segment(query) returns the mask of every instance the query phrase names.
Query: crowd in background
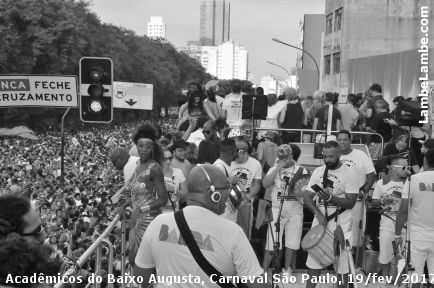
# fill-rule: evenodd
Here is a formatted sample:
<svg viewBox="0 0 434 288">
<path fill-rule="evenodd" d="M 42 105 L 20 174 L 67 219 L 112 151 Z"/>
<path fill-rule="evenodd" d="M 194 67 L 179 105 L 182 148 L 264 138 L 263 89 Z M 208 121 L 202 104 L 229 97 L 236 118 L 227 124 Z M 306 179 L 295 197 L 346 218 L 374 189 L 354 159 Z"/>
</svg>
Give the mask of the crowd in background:
<svg viewBox="0 0 434 288">
<path fill-rule="evenodd" d="M 131 139 L 135 128 L 140 122 L 128 122 L 121 125 L 86 125 L 68 130 L 65 143 L 64 178 L 61 182 L 60 131 L 48 130 L 38 132 L 39 141 L 18 138 L 2 137 L 0 144 L 0 194 L 15 193 L 27 196 L 41 219 L 43 231 L 47 234 L 46 243 L 52 247 L 52 258 L 78 259 L 82 254 L 103 231 L 114 217 L 116 209 L 110 198 L 124 185 L 123 175 L 112 164 L 109 156 L 114 147 L 123 148 L 137 156 Z M 273 130 L 277 128 L 326 130 L 328 122 L 329 104 L 333 105 L 332 130 L 366 131 L 380 134 L 386 143 L 385 155 L 393 155 L 408 150 L 408 142 L 412 145 L 410 161 L 414 172 L 418 172 L 422 163 L 423 141 L 427 139 L 427 127 L 412 127 L 410 131 L 404 127 L 399 127 L 394 119 L 394 111 L 381 95 L 381 86 L 374 84 L 364 93 L 347 95 L 347 104 L 337 105 L 339 94 L 318 92 L 301 99 L 294 89 L 286 89 L 283 95 L 270 94 L 265 96 L 261 87 L 249 92 L 268 98 L 267 119 L 254 123 L 260 128 Z M 235 136 L 250 139 L 252 121 L 240 118 L 241 108 L 233 99 L 244 93 L 242 87 L 235 86 L 229 95 L 221 97 L 212 89 L 203 90 L 197 83 L 190 83 L 188 101 L 180 107 L 178 120 L 174 117 L 163 117 L 156 121 L 149 121 L 157 128 L 160 144 L 167 153 L 163 161 L 169 161 L 166 166 L 182 169 L 184 181 L 194 164 L 213 163 L 219 158 L 221 139 L 227 138 L 233 129 L 239 130 Z M 321 141 L 314 133 L 307 133 L 303 138 L 296 132 L 270 133 L 261 129 L 248 154 L 259 161 L 263 173 L 275 164 L 277 146 L 282 143 Z M 120 272 L 120 223 L 109 237 L 115 248 L 115 269 Z M 379 141 L 360 137 L 355 140 L 363 143 Z M 404 98 L 398 97 L 392 100 L 395 105 Z M 107 269 L 106 259 L 102 268 Z M 87 270 L 92 271 L 93 267 L 89 266 Z M 180 153 L 176 148 L 182 148 Z"/>
</svg>

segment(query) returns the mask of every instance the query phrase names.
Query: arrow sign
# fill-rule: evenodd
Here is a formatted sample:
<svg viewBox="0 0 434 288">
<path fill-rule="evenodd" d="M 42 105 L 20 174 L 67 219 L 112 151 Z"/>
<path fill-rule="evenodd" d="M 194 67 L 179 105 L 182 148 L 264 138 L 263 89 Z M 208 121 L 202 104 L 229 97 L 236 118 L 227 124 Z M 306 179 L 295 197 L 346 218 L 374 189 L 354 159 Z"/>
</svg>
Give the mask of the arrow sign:
<svg viewBox="0 0 434 288">
<path fill-rule="evenodd" d="M 153 85 L 151 84 L 140 83 L 120 82 L 113 82 L 114 91 L 113 98 L 113 107 L 116 108 L 130 109 L 147 110 L 153 110 Z M 0 95 L 1 98 L 1 92 Z"/>
<path fill-rule="evenodd" d="M 128 100 L 130 101 L 124 101 L 130 106 L 132 106 L 137 103 L 138 102 L 136 102 L 131 99 Z"/>
</svg>

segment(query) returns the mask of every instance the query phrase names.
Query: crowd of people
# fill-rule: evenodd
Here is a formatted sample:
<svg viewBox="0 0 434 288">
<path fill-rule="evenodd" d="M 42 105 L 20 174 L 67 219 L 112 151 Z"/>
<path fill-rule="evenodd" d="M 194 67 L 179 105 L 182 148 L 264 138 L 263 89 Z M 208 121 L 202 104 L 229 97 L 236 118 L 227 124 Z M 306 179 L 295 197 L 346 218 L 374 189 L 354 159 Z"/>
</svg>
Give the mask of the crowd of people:
<svg viewBox="0 0 434 288">
<path fill-rule="evenodd" d="M 0 259 L 8 259 L 0 267 L 0 285 L 5 284 L 6 274 L 57 273 L 68 263 L 74 263 L 104 231 L 120 209 L 128 209 L 128 265 L 148 282 L 157 271 L 158 276 L 209 275 L 209 269 L 190 255 L 192 241 L 204 251 L 209 262 L 223 275 L 250 276 L 256 279 L 249 287 L 262 287 L 259 280 L 281 254 L 284 258 L 279 277 L 291 277 L 296 253 L 302 247 L 310 253 L 306 263 L 310 277 L 319 277 L 321 270 L 335 263 L 336 274 L 349 275 L 352 256 L 345 240 L 354 247 L 366 245 L 360 240 L 365 232 L 379 237 L 379 262 L 382 275 L 389 276 L 394 255 L 391 242 L 402 243 L 404 223 L 411 227 L 412 261 L 418 275 L 423 274 L 424 262 L 428 263 L 429 272 L 434 274 L 432 243 L 434 228 L 429 218 L 431 197 L 434 162 L 434 141 L 428 137 L 429 127 L 401 127 L 396 115 L 382 95 L 382 86 L 374 84 L 364 93 L 347 95 L 347 104 L 338 104 L 339 94 L 318 91 L 302 99 L 295 89 L 287 88 L 282 95 L 265 94 L 261 87 L 249 92 L 235 82 L 229 95 L 218 96 L 218 88 L 204 90 L 197 82 L 188 86 L 188 101 L 179 107 L 179 118 L 165 117 L 155 121 L 75 127 L 67 132 L 63 178 L 61 164 L 59 131 L 47 130 L 39 132 L 37 141 L 6 137 L 0 142 Z M 302 243 L 303 221 L 306 212 L 314 215 L 310 233 L 340 233 L 341 256 L 319 257 L 312 248 L 316 243 Z M 253 94 L 267 98 L 266 120 L 243 119 L 243 99 Z M 298 161 L 302 151 L 297 143 L 322 143 L 323 166 L 306 168 Z M 119 276 L 121 269 L 121 226 L 120 221 L 107 237 L 114 245 L 114 270 Z M 26 259 L 8 256 L 13 249 L 31 254 L 35 246 L 24 240 L 30 237 L 46 243 L 40 257 Z M 369 224 L 360 231 L 359 223 L 366 222 L 365 202 L 367 198 L 371 207 L 379 207 L 383 211 L 377 228 Z M 194 236 L 189 241 L 185 229 L 171 213 L 182 210 Z M 82 268 L 83 273 L 95 272 L 94 261 L 88 261 Z M 369 154 L 350 146 L 357 142 L 370 146 Z M 105 250 L 103 257 L 103 276 L 108 270 L 108 254 Z M 256 238 L 263 235 L 263 246 L 252 248 Z M 372 135 L 353 135 L 352 131 L 367 131 Z M 305 129 L 304 133 L 285 130 L 278 133 L 278 129 Z M 34 263 L 53 263 L 40 269 Z M 415 199 L 414 206 L 407 208 L 409 198 Z M 322 131 L 340 131 L 331 137 Z M 383 140 L 386 146 L 378 153 L 378 146 Z M 342 276 L 342 288 L 347 286 L 347 278 Z M 397 96 L 392 102 L 408 101 Z M 406 180 L 412 174 L 411 190 Z M 173 244 L 189 246 L 184 251 Z M 308 287 L 315 287 L 315 281 L 308 281 Z M 255 125 L 260 128 L 257 134 L 251 127 Z"/>
</svg>

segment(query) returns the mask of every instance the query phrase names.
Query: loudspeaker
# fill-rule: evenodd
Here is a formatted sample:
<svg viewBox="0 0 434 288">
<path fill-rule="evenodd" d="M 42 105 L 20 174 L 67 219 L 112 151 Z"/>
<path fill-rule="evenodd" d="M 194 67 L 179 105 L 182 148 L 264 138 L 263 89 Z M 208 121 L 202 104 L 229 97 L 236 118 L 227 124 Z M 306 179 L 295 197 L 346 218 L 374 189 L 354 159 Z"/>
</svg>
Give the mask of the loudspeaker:
<svg viewBox="0 0 434 288">
<path fill-rule="evenodd" d="M 419 127 L 424 125 L 420 124 L 419 121 L 423 121 L 425 119 L 421 114 L 422 109 L 421 108 L 421 103 L 419 102 L 405 101 L 400 101 L 398 104 L 396 112 L 396 122 L 397 122 L 399 126 L 413 126 L 413 127 L 417 126 Z"/>
<path fill-rule="evenodd" d="M 252 111 L 253 101 L 254 103 L 253 119 L 258 120 L 266 120 L 267 116 L 268 108 L 268 99 L 266 96 L 244 95 L 242 97 L 242 119 L 252 119 Z"/>
</svg>

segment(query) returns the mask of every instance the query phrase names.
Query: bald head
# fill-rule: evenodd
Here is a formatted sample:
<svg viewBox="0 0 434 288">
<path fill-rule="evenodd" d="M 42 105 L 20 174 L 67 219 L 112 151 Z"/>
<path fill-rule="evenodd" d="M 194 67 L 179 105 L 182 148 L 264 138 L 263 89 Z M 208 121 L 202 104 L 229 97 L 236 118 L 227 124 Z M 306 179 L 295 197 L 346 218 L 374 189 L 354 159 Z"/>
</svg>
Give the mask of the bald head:
<svg viewBox="0 0 434 288">
<path fill-rule="evenodd" d="M 201 193 L 208 194 L 210 185 L 214 185 L 216 189 L 226 187 L 227 178 L 220 169 L 212 165 L 208 164 L 202 164 L 204 165 L 194 167 L 191 171 L 187 180 L 189 193 Z M 204 171 L 204 168 L 210 179 L 208 179 Z"/>
<path fill-rule="evenodd" d="M 113 149 L 110 155 L 111 160 L 113 164 L 118 170 L 122 170 L 128 161 L 128 160 L 130 156 L 127 150 L 118 147 L 114 149 Z"/>
<path fill-rule="evenodd" d="M 290 87 L 289 87 L 284 90 L 284 94 L 288 100 L 292 100 L 297 98 L 297 92 L 294 88 Z"/>
</svg>

